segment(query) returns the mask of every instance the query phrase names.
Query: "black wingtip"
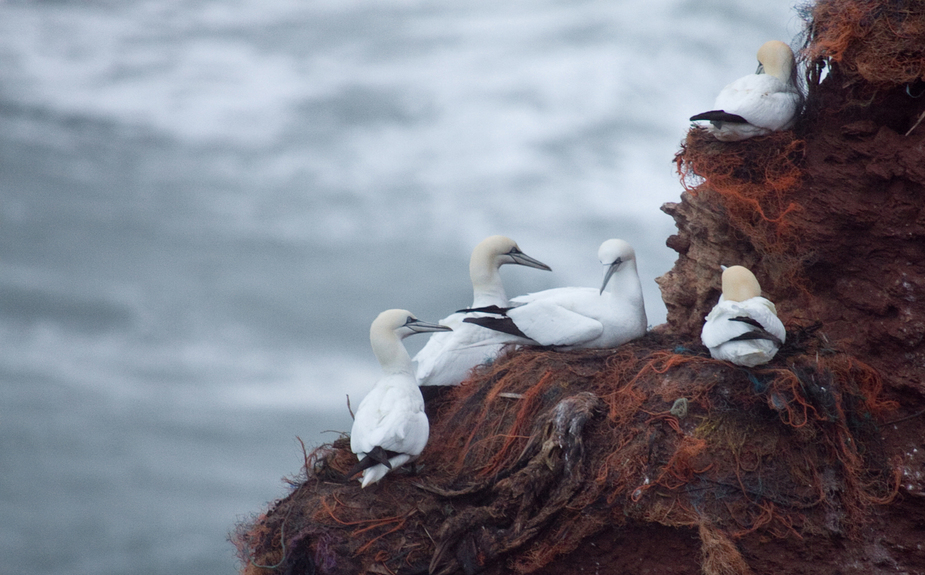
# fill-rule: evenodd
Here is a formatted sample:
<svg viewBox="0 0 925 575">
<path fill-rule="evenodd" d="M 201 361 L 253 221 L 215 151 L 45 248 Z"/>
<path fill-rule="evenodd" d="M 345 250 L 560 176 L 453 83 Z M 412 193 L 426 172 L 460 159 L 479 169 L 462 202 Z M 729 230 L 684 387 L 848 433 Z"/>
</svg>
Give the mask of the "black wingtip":
<svg viewBox="0 0 925 575">
<path fill-rule="evenodd" d="M 523 333 L 516 325 L 510 317 L 483 317 L 465 318 L 463 322 L 472 323 L 496 331 L 528 339 L 531 338 Z"/>
<path fill-rule="evenodd" d="M 735 321 L 745 323 L 752 326 L 763 330 L 764 326 L 756 320 L 750 317 L 746 316 L 739 316 L 737 317 L 729 318 L 729 321 Z"/>
<path fill-rule="evenodd" d="M 729 318 L 729 321 L 735 321 L 744 323 L 755 328 L 731 339 L 728 341 L 742 341 L 763 339 L 771 341 L 779 347 L 783 344 L 781 339 L 767 331 L 759 322 L 750 317 L 742 316 L 741 317 Z"/>
<path fill-rule="evenodd" d="M 376 464 L 376 461 L 367 456 L 362 459 L 348 471 L 345 475 L 346 479 L 351 479 L 358 474 L 362 472 Z"/>
<path fill-rule="evenodd" d="M 398 454 L 395 452 L 389 452 L 380 446 L 376 446 L 347 473 L 346 476 L 349 479 L 369 468 L 381 463 L 391 471 L 392 467 L 388 459 Z"/>
<path fill-rule="evenodd" d="M 707 120 L 713 122 L 747 123 L 748 123 L 746 119 L 738 115 L 728 113 L 722 110 L 712 110 L 692 116 L 689 121 Z"/>
<path fill-rule="evenodd" d="M 508 307 L 502 307 L 495 305 L 491 305 L 487 306 L 475 308 L 468 308 L 457 310 L 456 309 L 456 313 L 484 313 L 500 315 L 504 315 L 512 308 Z"/>
<path fill-rule="evenodd" d="M 772 334 L 763 330 L 756 330 L 754 331 L 750 331 L 735 337 L 729 339 L 730 342 L 735 341 L 765 340 L 771 341 L 778 346 L 782 345 L 781 340 Z"/>
</svg>

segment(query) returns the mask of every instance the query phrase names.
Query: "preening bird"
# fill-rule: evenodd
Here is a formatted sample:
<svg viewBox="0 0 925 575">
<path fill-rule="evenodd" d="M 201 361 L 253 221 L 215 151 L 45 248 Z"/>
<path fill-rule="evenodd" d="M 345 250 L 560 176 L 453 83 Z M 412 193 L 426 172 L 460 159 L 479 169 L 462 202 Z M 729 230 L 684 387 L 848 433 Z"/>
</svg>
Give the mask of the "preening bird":
<svg viewBox="0 0 925 575">
<path fill-rule="evenodd" d="M 457 385 L 465 379 L 472 368 L 496 357 L 505 343 L 497 338 L 493 332 L 462 322 L 467 317 L 478 317 L 486 314 L 462 310 L 452 314 L 438 323 L 453 328 L 452 332 L 434 334 L 414 358 L 417 365 L 416 375 L 420 385 Z M 476 246 L 471 255 L 469 268 L 473 291 L 472 308 L 500 309 L 509 306 L 499 271 L 501 265 L 514 264 L 550 271 L 549 266 L 524 254 L 513 240 L 504 236 L 496 235 L 485 239 Z"/>
<path fill-rule="evenodd" d="M 701 336 L 703 344 L 708 348 L 713 358 L 728 361 L 741 366 L 752 367 L 770 362 L 786 339 L 785 327 L 777 316 L 775 304 L 761 296 L 761 288 L 754 274 L 743 266 L 731 266 L 722 273 L 722 293 L 717 304 L 706 317 Z"/>
<path fill-rule="evenodd" d="M 401 340 L 416 333 L 450 331 L 449 327 L 423 322 L 406 310 L 393 309 L 382 312 L 370 326 L 370 339 L 373 350 L 382 368 L 383 374 L 360 404 L 356 412 L 351 433 L 351 449 L 360 461 L 348 474 L 350 478 L 362 471 L 361 483 L 363 488 L 378 481 L 390 471 L 418 457 L 426 446 L 429 435 L 429 423 L 424 410 L 424 401 L 414 375 L 411 359 Z"/>
<path fill-rule="evenodd" d="M 584 287 L 568 287 L 552 289 L 512 298 L 510 308 L 490 316 L 465 318 L 464 323 L 472 323 L 503 334 L 507 342 L 556 347 L 560 349 L 611 348 L 645 335 L 647 323 L 640 281 L 637 272 L 635 254 L 631 244 L 619 239 L 609 239 L 600 246 L 598 256 L 604 267 L 603 283 L 600 289 Z"/>
<path fill-rule="evenodd" d="M 723 88 L 715 100 L 714 109 L 691 117 L 690 121 L 709 120 L 708 131 L 721 141 L 737 141 L 789 128 L 793 123 L 800 106 L 801 96 L 794 82 L 794 59 L 792 51 L 788 45 L 779 41 L 769 41 L 762 45 L 757 54 L 759 63 L 756 73 L 738 79 Z"/>
</svg>

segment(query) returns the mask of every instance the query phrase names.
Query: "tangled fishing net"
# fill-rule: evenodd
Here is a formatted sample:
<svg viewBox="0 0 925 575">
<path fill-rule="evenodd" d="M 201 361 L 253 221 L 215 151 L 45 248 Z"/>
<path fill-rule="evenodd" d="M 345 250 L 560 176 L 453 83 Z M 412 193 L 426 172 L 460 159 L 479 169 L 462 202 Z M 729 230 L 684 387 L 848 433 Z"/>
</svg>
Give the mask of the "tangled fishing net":
<svg viewBox="0 0 925 575">
<path fill-rule="evenodd" d="M 703 128 L 695 127 L 690 130 L 674 159 L 683 187 L 694 196 L 701 195 L 724 211 L 725 220 L 737 239 L 746 242 L 765 260 L 764 269 L 783 283 L 797 284 L 801 262 L 794 249 L 802 239 L 799 225 L 795 225 L 794 218 L 802 209 L 797 196 L 805 176 L 802 167 L 805 141 L 795 137 L 792 131 L 775 132 L 766 136 L 732 143 L 718 141 Z"/>
<path fill-rule="evenodd" d="M 805 142 L 794 138 L 791 132 L 776 132 L 764 137 L 731 144 L 716 140 L 703 128 L 692 128 L 675 157 L 675 162 L 684 188 L 695 195 L 705 187 L 719 194 L 733 224 L 766 251 L 783 251 L 795 237 L 787 217 L 800 208 L 791 195 L 802 181 L 801 161 Z"/>
<path fill-rule="evenodd" d="M 863 81 L 875 89 L 889 88 L 925 80 L 925 5 L 919 0 L 817 0 L 814 4 L 803 9 L 804 17 L 810 24 L 808 42 L 804 55 L 809 60 L 826 60 L 838 66 L 842 72 L 854 82 Z"/>
<path fill-rule="evenodd" d="M 798 337 L 773 365 L 749 370 L 712 359 L 704 352 L 662 336 L 651 335 L 615 350 L 557 352 L 536 348 L 506 355 L 448 394 L 432 421 L 431 439 L 418 474 L 394 472 L 375 488 L 363 490 L 342 476 L 356 461 L 345 439 L 319 449 L 306 459 L 305 476 L 290 495 L 257 520 L 242 526 L 234 539 L 249 573 L 473 573 L 491 569 L 524 573 L 536 572 L 599 531 L 649 523 L 697 528 L 702 538 L 704 569 L 715 574 L 741 560 L 733 540 L 758 530 L 770 537 L 795 537 L 823 533 L 851 536 L 871 504 L 889 502 L 897 490 L 896 473 L 879 448 L 876 418 L 892 407 L 881 398 L 881 377 L 862 362 L 824 347 L 811 336 Z"/>
</svg>

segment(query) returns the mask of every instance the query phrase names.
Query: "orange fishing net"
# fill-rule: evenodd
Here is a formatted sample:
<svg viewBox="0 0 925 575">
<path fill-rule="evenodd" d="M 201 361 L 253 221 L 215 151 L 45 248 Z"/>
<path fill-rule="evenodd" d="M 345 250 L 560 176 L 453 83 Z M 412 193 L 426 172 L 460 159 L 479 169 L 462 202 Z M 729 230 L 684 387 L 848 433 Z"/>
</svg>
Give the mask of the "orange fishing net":
<svg viewBox="0 0 925 575">
<path fill-rule="evenodd" d="M 817 0 L 814 5 L 807 8 L 804 15 L 809 24 L 808 45 L 804 51 L 804 57 L 808 60 L 826 59 L 838 65 L 841 71 L 849 77 L 863 80 L 877 87 L 886 88 L 908 84 L 925 79 L 925 4 L 917 0 Z"/>
<path fill-rule="evenodd" d="M 799 288 L 803 286 L 802 267 L 805 250 L 795 217 L 803 210 L 797 197 L 804 177 L 802 168 L 805 140 L 796 139 L 792 131 L 775 132 L 769 135 L 736 142 L 719 142 L 703 128 L 695 127 L 690 130 L 674 159 L 682 184 L 690 194 L 701 196 L 721 208 L 733 237 L 751 245 L 761 260 L 763 269 L 777 284 Z"/>
<path fill-rule="evenodd" d="M 331 574 L 374 565 L 374 572 L 399 572 L 429 563 L 436 574 L 503 560 L 513 572 L 530 573 L 577 547 L 585 537 L 629 521 L 699 527 L 704 538 L 704 562 L 735 565 L 734 539 L 757 530 L 778 538 L 827 531 L 850 536 L 863 520 L 866 507 L 891 500 L 897 485 L 894 468 L 880 450 L 876 418 L 894 406 L 880 398 L 880 375 L 858 360 L 796 339 L 799 348 L 785 349 L 770 367 L 747 369 L 711 359 L 698 344 L 652 335 L 614 350 L 562 352 L 526 348 L 479 370 L 466 384 L 450 390 L 432 423 L 431 440 L 422 458 L 424 474 L 391 473 L 376 487 L 364 490 L 340 475 L 353 461 L 345 438 L 306 457 L 306 473 L 293 494 L 261 518 L 243 526 L 234 538 L 251 574 L 277 572 L 272 567 L 298 561 L 329 565 Z M 359 563 L 343 564 L 343 557 L 355 557 Z"/>
<path fill-rule="evenodd" d="M 801 208 L 793 196 L 801 183 L 803 175 L 800 167 L 803 155 L 804 141 L 795 138 L 792 132 L 775 132 L 766 136 L 732 143 L 718 141 L 703 128 L 692 128 L 675 157 L 678 172 L 685 189 L 695 195 L 709 189 L 717 194 L 728 215 L 731 224 L 762 253 L 779 254 L 786 252 L 797 239 L 789 218 Z"/>
</svg>

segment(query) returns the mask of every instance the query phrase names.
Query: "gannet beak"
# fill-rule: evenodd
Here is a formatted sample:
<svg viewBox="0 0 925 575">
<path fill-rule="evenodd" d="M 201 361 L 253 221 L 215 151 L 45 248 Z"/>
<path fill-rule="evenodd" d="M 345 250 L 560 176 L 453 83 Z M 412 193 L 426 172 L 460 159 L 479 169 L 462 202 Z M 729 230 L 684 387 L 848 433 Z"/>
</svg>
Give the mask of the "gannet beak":
<svg viewBox="0 0 925 575">
<path fill-rule="evenodd" d="M 618 269 L 623 262 L 622 258 L 618 258 L 609 266 L 605 275 L 603 281 L 599 294 L 602 294 L 608 283 L 610 279 L 613 275 Z"/>
<path fill-rule="evenodd" d="M 444 331 L 453 331 L 450 327 L 446 326 L 422 321 L 415 318 L 408 318 L 404 326 L 408 328 L 415 333 L 435 332 Z"/>
<path fill-rule="evenodd" d="M 757 75 L 764 74 L 764 68 L 763 64 L 760 64 L 760 62 L 755 73 Z"/>
<path fill-rule="evenodd" d="M 514 263 L 525 266 L 548 271 L 551 271 L 551 268 L 545 264 L 525 254 L 514 246 L 507 254 L 512 259 Z"/>
</svg>

